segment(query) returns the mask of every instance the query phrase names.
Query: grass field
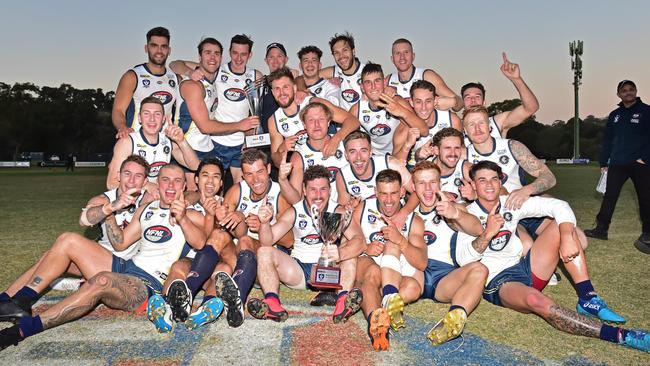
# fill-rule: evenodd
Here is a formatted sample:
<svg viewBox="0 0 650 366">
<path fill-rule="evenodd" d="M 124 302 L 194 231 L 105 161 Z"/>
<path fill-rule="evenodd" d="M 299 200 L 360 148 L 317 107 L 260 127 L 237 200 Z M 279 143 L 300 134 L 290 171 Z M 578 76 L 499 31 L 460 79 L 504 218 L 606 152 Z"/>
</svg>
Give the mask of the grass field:
<svg viewBox="0 0 650 366">
<path fill-rule="evenodd" d="M 4 289 L 17 275 L 35 261 L 60 233 L 66 231 L 85 232 L 78 224 L 78 215 L 88 198 L 103 191 L 105 170 L 92 168 L 80 169 L 73 173 L 66 173 L 61 169 L 31 168 L 33 169 L 0 169 L 0 257 L 3 261 L 0 271 L 0 288 Z M 650 309 L 647 304 L 650 294 L 650 282 L 648 278 L 648 257 L 635 249 L 632 244 L 639 234 L 638 206 L 632 185 L 628 183 L 621 194 L 607 241 L 591 240 L 587 253 L 591 278 L 597 290 L 612 307 L 627 318 L 629 327 L 650 329 Z M 595 364 L 628 365 L 650 365 L 650 356 L 601 341 L 563 334 L 555 330 L 535 316 L 520 314 L 482 302 L 470 319 L 465 332 L 495 342 L 511 346 L 553 363 L 563 363 L 576 357 L 583 357 Z M 581 228 L 592 228 L 601 197 L 594 191 L 599 172 L 596 166 L 552 166 L 559 183 L 551 192 L 554 196 L 567 200 L 575 211 Z M 448 306 L 422 300 L 406 309 L 406 314 L 430 323 L 442 316 Z M 564 275 L 563 280 L 558 286 L 548 287 L 544 292 L 569 309 L 575 307 L 576 294 Z M 281 296 L 305 301 L 312 295 L 308 293 L 283 289 Z M 86 234 L 92 237 L 97 231 L 89 230 Z"/>
</svg>

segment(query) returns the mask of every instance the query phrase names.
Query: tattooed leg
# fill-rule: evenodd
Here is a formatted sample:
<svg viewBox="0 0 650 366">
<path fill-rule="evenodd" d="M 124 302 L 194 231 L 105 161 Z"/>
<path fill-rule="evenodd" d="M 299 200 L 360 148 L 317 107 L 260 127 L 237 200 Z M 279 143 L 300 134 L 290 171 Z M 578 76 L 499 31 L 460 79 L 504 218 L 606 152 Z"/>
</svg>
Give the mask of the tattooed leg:
<svg viewBox="0 0 650 366">
<path fill-rule="evenodd" d="M 87 279 L 102 271 L 110 271 L 112 262 L 112 254 L 94 242 L 76 233 L 63 233 L 57 239 L 49 251 L 45 254 L 40 263 L 33 273 L 27 284 L 31 288 L 38 293 L 42 292 L 52 281 L 60 276 L 64 273 L 74 264 L 79 270 L 82 275 Z"/>
<path fill-rule="evenodd" d="M 49 329 L 80 318 L 94 309 L 100 302 L 111 308 L 120 310 L 131 311 L 136 309 L 147 299 L 147 289 L 143 282 L 136 277 L 108 272 L 101 272 L 94 276 L 76 292 L 45 311 L 40 316 L 44 329 Z"/>
</svg>

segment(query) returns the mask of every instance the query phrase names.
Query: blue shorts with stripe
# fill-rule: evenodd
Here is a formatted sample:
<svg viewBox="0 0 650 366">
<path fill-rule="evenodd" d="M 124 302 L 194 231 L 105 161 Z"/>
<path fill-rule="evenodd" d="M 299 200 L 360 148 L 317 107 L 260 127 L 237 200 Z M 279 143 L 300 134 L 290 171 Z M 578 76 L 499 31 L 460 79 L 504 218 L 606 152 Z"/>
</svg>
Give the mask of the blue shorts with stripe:
<svg viewBox="0 0 650 366">
<path fill-rule="evenodd" d="M 148 298 L 157 293 L 162 293 L 163 289 L 163 285 L 154 277 L 133 263 L 133 260 L 125 260 L 114 255 L 113 254 L 111 272 L 133 276 L 143 281 L 147 288 Z"/>
<path fill-rule="evenodd" d="M 499 290 L 504 283 L 511 282 L 518 282 L 530 287 L 532 287 L 532 274 L 530 252 L 525 257 L 521 258 L 518 263 L 502 271 L 489 282 L 486 286 L 483 293 L 483 298 L 494 305 L 503 306 L 503 305 L 499 296 Z"/>
<path fill-rule="evenodd" d="M 450 273 L 458 267 L 456 267 L 447 263 L 431 259 L 428 259 L 427 266 L 424 272 L 424 289 L 422 294 L 420 298 L 425 299 L 431 299 L 436 301 L 435 296 L 436 287 L 441 280 Z"/>
</svg>

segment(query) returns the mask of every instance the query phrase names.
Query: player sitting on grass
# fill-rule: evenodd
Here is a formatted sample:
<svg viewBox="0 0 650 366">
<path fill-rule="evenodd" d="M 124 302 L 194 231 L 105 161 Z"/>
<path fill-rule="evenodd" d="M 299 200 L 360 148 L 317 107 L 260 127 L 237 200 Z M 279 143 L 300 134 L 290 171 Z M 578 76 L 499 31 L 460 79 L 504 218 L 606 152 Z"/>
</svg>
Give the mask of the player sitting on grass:
<svg viewBox="0 0 650 366">
<path fill-rule="evenodd" d="M 580 259 L 583 255 L 576 233 L 576 219 L 568 203 L 557 199 L 538 196 L 532 197 L 525 201 L 519 209 L 508 209 L 505 204 L 509 196 L 500 196 L 502 170 L 495 162 L 481 161 L 473 166 L 469 174 L 478 199 L 467 207 L 468 211 L 478 217 L 485 227 L 483 233 L 476 238 L 465 234 L 459 234 L 459 248 L 464 249 L 457 252 L 459 264 L 479 260 L 489 269 L 488 281 L 483 295 L 486 300 L 496 305 L 505 307 L 524 313 L 533 313 L 541 317 L 558 330 L 568 333 L 601 339 L 645 351 L 650 353 L 650 334 L 644 331 L 630 330 L 608 325 L 560 306 L 542 292 L 560 259 L 566 264 Z M 528 253 L 522 258 L 522 245 L 515 232 L 519 219 L 542 216 L 552 216 L 559 225 L 559 235 L 552 237 L 545 233 L 545 240 L 536 242 Z M 582 288 L 579 282 L 575 287 Z"/>
</svg>

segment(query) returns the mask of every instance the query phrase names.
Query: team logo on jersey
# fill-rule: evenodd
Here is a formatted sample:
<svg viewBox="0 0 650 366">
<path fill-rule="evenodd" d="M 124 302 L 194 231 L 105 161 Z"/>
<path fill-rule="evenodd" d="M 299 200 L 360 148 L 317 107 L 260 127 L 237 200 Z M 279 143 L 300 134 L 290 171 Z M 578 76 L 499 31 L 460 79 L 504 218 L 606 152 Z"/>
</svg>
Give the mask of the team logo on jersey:
<svg viewBox="0 0 650 366">
<path fill-rule="evenodd" d="M 149 220 L 153 215 L 154 213 L 152 211 L 148 211 L 145 215 L 145 220 Z"/>
<path fill-rule="evenodd" d="M 306 236 L 301 239 L 302 242 L 308 245 L 313 245 L 321 243 L 321 240 L 319 235 L 317 234 L 311 234 Z"/>
<path fill-rule="evenodd" d="M 154 243 L 163 243 L 168 241 L 172 238 L 172 234 L 169 228 L 161 225 L 156 225 L 158 226 L 153 226 L 146 229 L 144 233 L 144 238 L 148 241 Z"/>
<path fill-rule="evenodd" d="M 211 107 L 210 108 L 210 112 L 212 112 L 216 111 L 216 110 L 218 106 L 218 100 L 216 97 Z"/>
<path fill-rule="evenodd" d="M 342 97 L 346 102 L 350 103 L 354 103 L 358 101 L 359 99 L 359 94 L 353 89 L 347 89 L 341 92 Z"/>
<path fill-rule="evenodd" d="M 442 221 L 442 219 L 440 215 L 436 214 L 432 219 L 432 222 L 437 225 Z M 402 230 L 404 231 L 407 229 L 405 228 Z"/>
<path fill-rule="evenodd" d="M 243 101 L 245 98 L 245 91 L 239 88 L 230 88 L 224 91 L 224 96 L 229 100 L 235 102 Z"/>
<path fill-rule="evenodd" d="M 169 154 L 171 150 L 170 146 L 165 146 L 163 149 L 164 154 Z"/>
<path fill-rule="evenodd" d="M 335 158 L 340 160 L 343 156 L 343 152 L 340 150 L 336 150 L 335 154 Z"/>
<path fill-rule="evenodd" d="M 508 164 L 509 160 L 509 157 L 505 155 L 499 157 L 499 161 L 500 163 L 506 165 L 504 164 Z"/>
<path fill-rule="evenodd" d="M 289 126 L 288 123 L 283 123 L 281 126 L 282 130 L 286 132 L 289 130 Z"/>
<path fill-rule="evenodd" d="M 306 130 L 302 130 L 296 134 L 298 137 L 296 143 L 301 145 L 306 143 L 308 136 Z"/>
<path fill-rule="evenodd" d="M 157 91 L 150 95 L 157 98 L 165 105 L 169 103 L 173 100 L 173 98 L 172 94 L 166 91 Z"/>
<path fill-rule="evenodd" d="M 327 168 L 330 173 L 330 183 L 332 183 L 336 181 L 336 175 L 338 171 L 338 168 L 336 167 L 329 167 Z"/>
<path fill-rule="evenodd" d="M 505 221 L 509 222 L 511 221 L 513 217 L 511 212 L 508 212 L 504 213 L 503 217 Z"/>
<path fill-rule="evenodd" d="M 252 84 L 252 79 L 248 78 L 245 80 L 245 84 L 248 85 Z"/>
<path fill-rule="evenodd" d="M 148 88 L 150 85 L 150 80 L 146 79 L 145 79 L 141 81 L 143 82 L 142 83 L 143 87 Z"/>
<path fill-rule="evenodd" d="M 168 81 L 170 87 L 174 88 L 176 86 L 176 82 L 175 81 L 170 79 L 169 82 Z"/>
<path fill-rule="evenodd" d="M 157 177 L 161 168 L 168 164 L 165 162 L 155 162 L 151 164 L 150 165 L 150 172 L 149 176 L 152 177 Z"/>
<path fill-rule="evenodd" d="M 314 160 L 312 159 L 308 159 L 307 161 L 307 165 L 309 166 L 313 166 L 314 164 Z"/>
<path fill-rule="evenodd" d="M 369 131 L 371 135 L 378 137 L 383 136 L 389 134 L 391 131 L 391 127 L 385 124 L 378 124 Z"/>
<path fill-rule="evenodd" d="M 241 203 L 239 207 L 241 209 L 239 210 L 244 210 L 248 207 L 246 203 Z"/>
<path fill-rule="evenodd" d="M 370 121 L 370 116 L 368 115 L 364 115 L 363 118 L 363 122 L 367 122 L 366 123 Z"/>
<path fill-rule="evenodd" d="M 434 243 L 435 242 L 437 238 L 436 234 L 430 231 L 424 231 L 423 237 L 426 244 L 426 245 L 430 245 Z"/>
<path fill-rule="evenodd" d="M 494 251 L 499 251 L 503 250 L 509 241 L 512 235 L 511 231 L 506 230 L 502 230 L 497 234 L 492 239 L 489 244 L 490 249 Z"/>
<path fill-rule="evenodd" d="M 222 82 L 226 82 L 228 80 L 228 76 L 226 75 L 221 75 L 221 80 Z"/>
<path fill-rule="evenodd" d="M 377 217 L 375 215 L 369 214 L 367 217 L 369 223 L 373 224 L 377 221 Z"/>
<path fill-rule="evenodd" d="M 129 214 L 133 214 L 134 213 L 136 209 L 135 205 L 130 205 L 127 209 L 127 210 Z M 124 222 L 125 226 L 129 224 L 128 223 L 126 220 Z"/>
<path fill-rule="evenodd" d="M 356 195 L 360 194 L 361 190 L 361 188 L 359 186 L 355 185 L 351 187 L 351 189 L 352 193 Z"/>
<path fill-rule="evenodd" d="M 146 151 L 144 150 L 139 150 L 138 152 L 138 156 L 139 155 L 142 157 L 146 157 Z"/>
<path fill-rule="evenodd" d="M 301 229 L 305 229 L 307 225 L 308 224 L 306 220 L 300 220 L 299 223 L 299 228 Z"/>
<path fill-rule="evenodd" d="M 318 87 L 314 92 L 314 94 L 320 94 L 322 91 L 322 87 Z"/>
<path fill-rule="evenodd" d="M 462 180 L 459 178 L 455 178 L 454 180 L 454 184 L 456 187 L 460 187 L 462 184 Z"/>
<path fill-rule="evenodd" d="M 370 233 L 369 239 L 371 243 L 375 241 L 382 243 L 385 243 L 385 239 L 383 233 L 384 232 L 378 231 L 371 234 Z"/>
</svg>

